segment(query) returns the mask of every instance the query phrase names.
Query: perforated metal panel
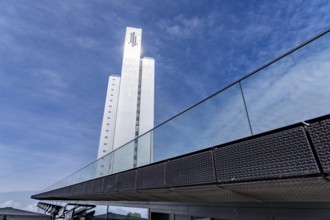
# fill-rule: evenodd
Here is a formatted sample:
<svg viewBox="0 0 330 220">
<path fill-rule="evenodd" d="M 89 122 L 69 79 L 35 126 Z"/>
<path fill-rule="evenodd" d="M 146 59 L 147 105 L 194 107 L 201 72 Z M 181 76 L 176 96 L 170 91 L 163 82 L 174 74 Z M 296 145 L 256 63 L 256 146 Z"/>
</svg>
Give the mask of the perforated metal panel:
<svg viewBox="0 0 330 220">
<path fill-rule="evenodd" d="M 312 141 L 317 153 L 319 159 L 321 163 L 322 168 L 325 173 L 330 174 L 330 119 L 326 119 L 318 122 L 313 123 L 307 127 L 310 133 Z"/>
<path fill-rule="evenodd" d="M 227 184 L 223 185 L 223 188 L 249 197 L 255 198 L 261 201 L 274 202 L 330 202 L 330 186 L 329 182 L 320 177 L 315 178 L 302 178 L 298 179 L 276 180 L 268 181 L 248 182 L 231 184 Z"/>
<path fill-rule="evenodd" d="M 68 186 L 64 188 L 65 192 L 65 196 L 72 196 L 73 194 L 73 190 L 72 186 Z"/>
<path fill-rule="evenodd" d="M 114 192 L 116 191 L 117 179 L 117 175 L 110 175 L 112 176 L 108 176 L 104 178 L 104 191 L 105 193 Z"/>
<path fill-rule="evenodd" d="M 52 195 L 58 196 L 60 191 L 61 190 L 57 189 L 53 191 Z"/>
<path fill-rule="evenodd" d="M 165 186 L 165 163 L 159 163 L 161 164 L 156 164 L 145 167 L 138 169 L 137 174 L 137 179 L 136 183 L 137 185 L 137 189 L 144 189 L 157 188 L 161 188 Z"/>
<path fill-rule="evenodd" d="M 91 194 L 93 189 L 93 180 L 89 180 L 91 181 L 87 181 L 85 187 L 85 194 Z"/>
<path fill-rule="evenodd" d="M 93 180 L 92 194 L 93 193 L 102 193 L 103 191 L 103 186 L 104 178 L 100 178 Z"/>
<path fill-rule="evenodd" d="M 276 178 L 314 174 L 319 173 L 317 165 L 315 161 L 310 147 L 302 126 L 286 130 L 243 141 L 238 143 L 218 148 L 214 150 L 214 155 L 217 177 L 220 182 L 231 182 L 249 180 Z"/>
<path fill-rule="evenodd" d="M 132 170 L 122 173 L 118 174 L 117 181 L 117 191 L 120 191 L 135 190 L 136 171 L 137 170 Z"/>
<path fill-rule="evenodd" d="M 73 195 L 79 195 L 79 184 L 76 184 L 72 186 L 73 188 Z"/>
<path fill-rule="evenodd" d="M 64 194 L 64 190 L 65 189 L 61 188 L 57 190 L 56 194 L 60 196 L 62 196 Z"/>
<path fill-rule="evenodd" d="M 50 193 L 50 196 L 52 197 L 55 196 L 53 197 L 57 196 L 57 194 L 58 190 L 56 188 L 54 191 L 53 189 Z"/>
<path fill-rule="evenodd" d="M 208 152 L 203 152 L 192 155 L 187 156 L 169 161 L 166 166 L 166 186 L 169 187 L 190 185 L 211 183 L 216 182 L 212 157 L 212 151 L 206 151 Z"/>
<path fill-rule="evenodd" d="M 56 195 L 61 196 L 63 196 L 63 188 L 58 189 L 56 191 Z"/>
<path fill-rule="evenodd" d="M 86 183 L 84 182 L 78 184 L 79 191 L 79 195 L 84 195 L 85 193 Z"/>
</svg>

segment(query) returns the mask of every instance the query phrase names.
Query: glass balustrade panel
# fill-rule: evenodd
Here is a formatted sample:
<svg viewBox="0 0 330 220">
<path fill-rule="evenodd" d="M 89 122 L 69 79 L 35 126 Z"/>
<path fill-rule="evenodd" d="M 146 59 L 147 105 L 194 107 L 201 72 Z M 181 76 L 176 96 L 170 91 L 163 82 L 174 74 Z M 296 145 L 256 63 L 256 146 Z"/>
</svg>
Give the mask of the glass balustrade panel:
<svg viewBox="0 0 330 220">
<path fill-rule="evenodd" d="M 113 153 L 114 153 L 114 160 L 112 169 L 112 173 L 115 173 L 131 169 L 134 167 L 134 161 L 137 156 L 137 151 L 136 142 L 134 141 L 131 142 L 125 145 L 120 148 L 116 149 Z"/>
<path fill-rule="evenodd" d="M 255 74 L 242 81 L 242 86 L 246 101 L 252 127 L 254 133 L 258 133 L 267 131 L 330 113 L 330 35 L 329 33 L 319 38 L 298 50 L 292 53 Z"/>
<path fill-rule="evenodd" d="M 200 104 L 167 122 L 161 126 L 153 130 L 153 161 L 155 162 L 195 151 L 245 137 L 251 135 L 250 129 L 239 84 L 234 84 L 234 85 Z"/>
</svg>

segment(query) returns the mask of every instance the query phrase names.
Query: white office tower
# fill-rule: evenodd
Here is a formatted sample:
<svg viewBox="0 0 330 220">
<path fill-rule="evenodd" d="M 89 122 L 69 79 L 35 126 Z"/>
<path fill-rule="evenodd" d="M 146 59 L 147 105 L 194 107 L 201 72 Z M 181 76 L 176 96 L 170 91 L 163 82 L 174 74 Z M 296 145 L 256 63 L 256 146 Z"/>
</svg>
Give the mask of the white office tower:
<svg viewBox="0 0 330 220">
<path fill-rule="evenodd" d="M 138 136 L 153 128 L 154 124 L 154 71 L 155 63 L 153 58 L 141 58 L 141 45 L 142 29 L 127 27 L 126 32 L 122 68 L 120 77 L 116 76 L 110 76 L 104 113 L 98 154 L 98 158 L 102 157 L 116 149 L 121 147 L 131 141 Z M 101 167 L 105 167 L 108 171 L 110 166 L 113 164 L 112 170 L 134 167 L 144 164 L 149 163 L 151 159 L 152 143 L 152 139 L 151 135 L 146 135 L 138 140 L 130 143 L 118 151 L 117 151 L 113 161 L 109 158 L 111 164 L 106 165 L 100 164 Z M 119 163 L 121 157 L 122 164 Z"/>
<path fill-rule="evenodd" d="M 120 76 L 111 75 L 109 78 L 107 91 L 105 104 L 102 124 L 100 138 L 98 153 L 98 158 L 100 158 L 104 156 L 113 150 L 114 137 L 116 120 L 119 90 L 120 82 Z"/>
</svg>

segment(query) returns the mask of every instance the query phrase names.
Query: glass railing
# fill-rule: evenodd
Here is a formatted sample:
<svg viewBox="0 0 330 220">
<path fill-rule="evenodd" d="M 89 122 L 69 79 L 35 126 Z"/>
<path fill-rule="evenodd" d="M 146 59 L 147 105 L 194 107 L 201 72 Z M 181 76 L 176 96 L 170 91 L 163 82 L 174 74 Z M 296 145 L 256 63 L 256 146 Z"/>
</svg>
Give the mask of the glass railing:
<svg viewBox="0 0 330 220">
<path fill-rule="evenodd" d="M 166 159 L 249 136 L 330 113 L 330 29 L 311 40 L 239 80 L 165 122 L 100 159 L 83 168 L 46 189 L 46 191 L 74 184 L 103 176 L 112 174 Z"/>
</svg>

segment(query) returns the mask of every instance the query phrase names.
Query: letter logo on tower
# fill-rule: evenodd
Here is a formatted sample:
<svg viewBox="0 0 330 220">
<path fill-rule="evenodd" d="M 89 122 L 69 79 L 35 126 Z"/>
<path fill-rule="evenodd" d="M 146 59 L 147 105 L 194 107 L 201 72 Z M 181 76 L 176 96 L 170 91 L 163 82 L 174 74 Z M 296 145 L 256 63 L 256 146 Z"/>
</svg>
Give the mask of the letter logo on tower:
<svg viewBox="0 0 330 220">
<path fill-rule="evenodd" d="M 137 44 L 137 40 L 136 37 L 137 39 L 135 32 L 131 32 L 130 35 L 130 39 L 128 43 L 129 45 L 131 42 L 132 46 L 131 44 L 132 47 L 139 45 Z"/>
</svg>

